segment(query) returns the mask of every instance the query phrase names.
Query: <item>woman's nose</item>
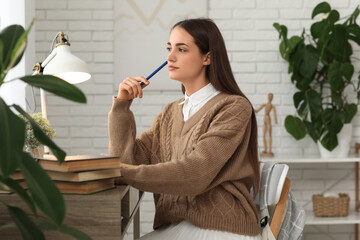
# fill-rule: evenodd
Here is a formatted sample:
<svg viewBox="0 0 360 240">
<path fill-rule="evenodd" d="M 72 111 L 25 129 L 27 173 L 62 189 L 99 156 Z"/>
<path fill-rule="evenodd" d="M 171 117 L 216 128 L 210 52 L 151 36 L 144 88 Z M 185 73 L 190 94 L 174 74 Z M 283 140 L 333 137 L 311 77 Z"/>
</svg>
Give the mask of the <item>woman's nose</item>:
<svg viewBox="0 0 360 240">
<path fill-rule="evenodd" d="M 176 59 L 174 55 L 173 51 L 169 51 L 167 58 L 167 61 L 170 62 L 174 62 Z"/>
</svg>

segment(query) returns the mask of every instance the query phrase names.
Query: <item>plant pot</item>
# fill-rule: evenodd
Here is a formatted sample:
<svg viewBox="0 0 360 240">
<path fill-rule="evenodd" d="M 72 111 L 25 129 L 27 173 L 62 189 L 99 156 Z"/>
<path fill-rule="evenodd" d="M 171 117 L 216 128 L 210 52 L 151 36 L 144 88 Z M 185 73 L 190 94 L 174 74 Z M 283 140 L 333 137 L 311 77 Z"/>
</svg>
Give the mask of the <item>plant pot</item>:
<svg viewBox="0 0 360 240">
<path fill-rule="evenodd" d="M 350 148 L 350 144 L 352 136 L 352 125 L 350 122 L 349 124 L 345 124 L 337 136 L 338 140 L 338 146 L 330 152 L 321 145 L 320 141 L 317 142 L 318 147 L 322 158 L 335 158 L 348 157 Z"/>
<path fill-rule="evenodd" d="M 43 151 L 43 147 L 37 147 L 39 148 L 35 148 L 31 149 L 31 154 L 33 158 L 39 158 L 43 157 L 44 153 Z"/>
</svg>

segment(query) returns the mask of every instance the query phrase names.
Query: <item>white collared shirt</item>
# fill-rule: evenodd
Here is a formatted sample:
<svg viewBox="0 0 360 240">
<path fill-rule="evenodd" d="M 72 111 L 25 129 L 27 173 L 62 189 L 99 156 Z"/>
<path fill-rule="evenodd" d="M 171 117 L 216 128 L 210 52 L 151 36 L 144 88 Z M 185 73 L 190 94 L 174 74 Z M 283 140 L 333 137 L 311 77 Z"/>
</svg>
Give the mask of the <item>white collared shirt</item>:
<svg viewBox="0 0 360 240">
<path fill-rule="evenodd" d="M 185 100 L 180 103 L 179 105 L 183 104 L 183 110 L 182 108 L 184 122 L 185 121 L 186 121 L 193 115 L 203 106 L 211 99 L 221 92 L 217 90 L 212 86 L 211 82 L 196 92 L 189 96 L 185 93 Z"/>
</svg>

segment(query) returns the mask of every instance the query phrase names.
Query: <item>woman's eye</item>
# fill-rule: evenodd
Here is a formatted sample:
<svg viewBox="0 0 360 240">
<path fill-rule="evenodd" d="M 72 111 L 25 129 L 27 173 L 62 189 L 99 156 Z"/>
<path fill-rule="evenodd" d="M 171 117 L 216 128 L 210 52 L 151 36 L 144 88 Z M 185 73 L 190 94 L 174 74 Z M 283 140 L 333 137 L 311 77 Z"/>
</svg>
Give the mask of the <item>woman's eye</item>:
<svg viewBox="0 0 360 240">
<path fill-rule="evenodd" d="M 172 48 L 168 47 L 166 48 L 169 53 L 171 50 L 171 49 Z"/>
<path fill-rule="evenodd" d="M 186 52 L 186 50 L 181 48 L 179 48 L 179 51 L 182 52 Z"/>
</svg>

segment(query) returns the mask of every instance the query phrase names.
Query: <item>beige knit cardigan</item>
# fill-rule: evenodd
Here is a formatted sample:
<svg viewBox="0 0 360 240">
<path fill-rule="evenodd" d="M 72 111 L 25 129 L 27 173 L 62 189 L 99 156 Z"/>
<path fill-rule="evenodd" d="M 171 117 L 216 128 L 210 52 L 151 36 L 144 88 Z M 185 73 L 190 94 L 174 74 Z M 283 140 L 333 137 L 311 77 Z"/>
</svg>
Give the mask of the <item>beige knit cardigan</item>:
<svg viewBox="0 0 360 240">
<path fill-rule="evenodd" d="M 113 104 L 108 116 L 109 138 L 109 154 L 121 156 L 121 162 L 139 165 L 135 168 L 123 168 L 121 172 L 125 182 L 143 191 L 153 192 L 156 209 L 154 224 L 154 229 L 166 224 L 179 222 L 185 219 L 201 228 L 232 232 L 244 235 L 257 235 L 259 231 L 258 216 L 250 191 L 255 175 L 248 156 L 248 148 L 251 129 L 251 115 L 253 110 L 248 100 L 240 96 L 220 93 L 209 101 L 197 112 L 185 122 L 183 121 L 181 100 L 168 104 L 160 115 L 156 117 L 150 130 L 145 132 L 137 140 L 134 116 L 130 109 L 131 101 L 124 101 L 113 97 Z"/>
</svg>

